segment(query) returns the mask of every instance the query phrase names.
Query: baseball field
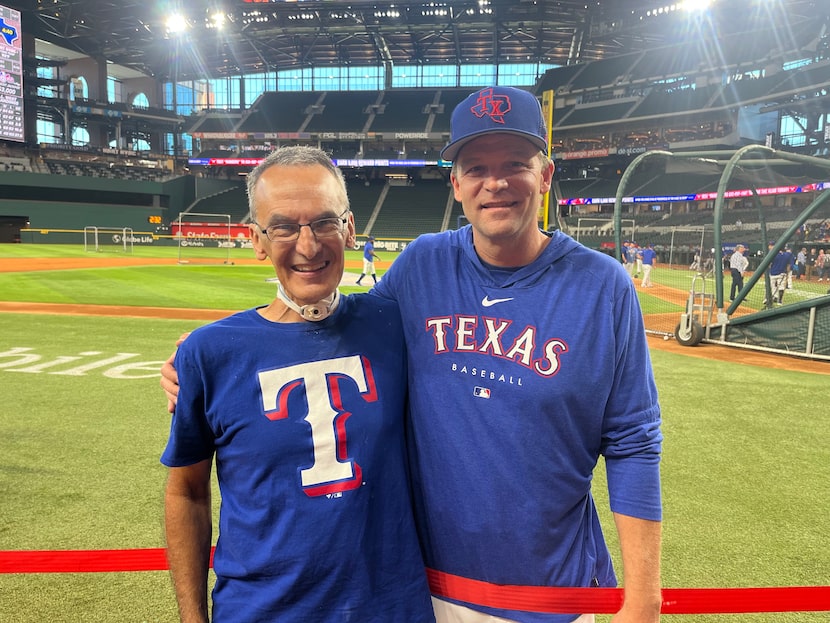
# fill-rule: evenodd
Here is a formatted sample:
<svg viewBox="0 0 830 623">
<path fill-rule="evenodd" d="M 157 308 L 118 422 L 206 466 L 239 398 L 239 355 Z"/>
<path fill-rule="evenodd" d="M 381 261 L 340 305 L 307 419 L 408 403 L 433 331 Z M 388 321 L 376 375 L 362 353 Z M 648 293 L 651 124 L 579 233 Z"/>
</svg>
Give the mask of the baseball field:
<svg viewBox="0 0 830 623">
<path fill-rule="evenodd" d="M 174 249 L 136 249 L 132 254 L 88 253 L 73 245 L 17 245 L 0 245 L 0 568 L 6 551 L 70 552 L 77 550 L 111 550 L 118 556 L 135 549 L 163 547 L 162 502 L 165 468 L 158 462 L 170 425 L 157 371 L 181 333 L 234 311 L 271 301 L 275 291 L 271 266 L 251 260 L 251 251 L 238 250 L 232 262 L 177 263 Z M 657 337 L 649 338 L 664 420 L 663 492 L 664 505 L 663 585 L 668 588 L 830 587 L 830 434 L 828 400 L 830 364 L 706 345 L 690 348 Z M 177 618 L 173 594 L 166 571 L 112 571 L 97 573 L 17 572 L 0 572 L 0 621 L 7 623 L 175 622 Z M 816 623 L 830 620 L 830 612 L 791 612 L 665 615 L 663 620 L 680 623 Z M 594 487 L 603 523 L 617 560 L 613 521 L 608 511 L 603 469 L 599 469 Z M 342 292 L 367 290 L 353 285 L 360 271 L 360 254 L 350 252 Z M 381 250 L 380 273 L 395 257 Z"/>
</svg>

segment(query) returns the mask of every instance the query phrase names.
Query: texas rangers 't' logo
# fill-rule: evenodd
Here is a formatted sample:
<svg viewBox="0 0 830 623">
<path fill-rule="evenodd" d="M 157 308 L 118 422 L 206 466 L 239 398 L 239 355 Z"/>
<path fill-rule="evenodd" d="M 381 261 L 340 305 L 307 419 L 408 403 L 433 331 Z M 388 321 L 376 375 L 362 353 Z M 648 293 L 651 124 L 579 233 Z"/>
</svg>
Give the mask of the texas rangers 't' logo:
<svg viewBox="0 0 830 623">
<path fill-rule="evenodd" d="M 493 95 L 492 89 L 487 89 L 480 93 L 475 106 L 471 107 L 471 111 L 479 118 L 487 115 L 496 123 L 504 124 L 504 115 L 511 110 L 511 105 L 509 96 L 503 95 Z"/>
</svg>

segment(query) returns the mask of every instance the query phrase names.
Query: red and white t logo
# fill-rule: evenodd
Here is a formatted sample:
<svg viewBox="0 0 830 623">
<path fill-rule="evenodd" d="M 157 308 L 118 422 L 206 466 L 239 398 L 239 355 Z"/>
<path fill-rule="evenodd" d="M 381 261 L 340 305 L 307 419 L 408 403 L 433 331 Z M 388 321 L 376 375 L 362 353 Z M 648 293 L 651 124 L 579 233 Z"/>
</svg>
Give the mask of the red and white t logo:
<svg viewBox="0 0 830 623">
<path fill-rule="evenodd" d="M 288 395 L 295 389 L 304 384 L 307 398 L 308 411 L 305 417 L 311 428 L 314 461 L 311 467 L 301 470 L 302 488 L 308 496 L 317 496 L 354 489 L 361 485 L 362 473 L 360 466 L 348 453 L 346 434 L 346 422 L 351 414 L 343 405 L 339 382 L 345 377 L 352 379 L 366 402 L 373 402 L 378 399 L 377 389 L 369 361 L 362 357 L 356 355 L 302 364 L 258 373 L 265 415 L 272 420 L 286 419 L 288 415 Z"/>
</svg>

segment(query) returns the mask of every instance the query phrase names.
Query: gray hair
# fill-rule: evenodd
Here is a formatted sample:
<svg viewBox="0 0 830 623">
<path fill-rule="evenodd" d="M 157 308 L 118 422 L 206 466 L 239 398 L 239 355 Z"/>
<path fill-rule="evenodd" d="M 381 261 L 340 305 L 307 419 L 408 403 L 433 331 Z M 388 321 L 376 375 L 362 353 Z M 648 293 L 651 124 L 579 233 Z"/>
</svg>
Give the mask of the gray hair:
<svg viewBox="0 0 830 623">
<path fill-rule="evenodd" d="M 254 195 L 256 187 L 263 173 L 273 166 L 292 167 L 320 165 L 332 174 L 338 182 L 342 190 L 343 195 L 344 209 L 349 209 L 349 202 L 345 178 L 341 170 L 335 166 L 330 157 L 325 151 L 315 147 L 299 145 L 281 147 L 272 152 L 247 175 L 247 191 L 250 219 L 255 222 L 257 218 L 254 202 Z"/>
</svg>

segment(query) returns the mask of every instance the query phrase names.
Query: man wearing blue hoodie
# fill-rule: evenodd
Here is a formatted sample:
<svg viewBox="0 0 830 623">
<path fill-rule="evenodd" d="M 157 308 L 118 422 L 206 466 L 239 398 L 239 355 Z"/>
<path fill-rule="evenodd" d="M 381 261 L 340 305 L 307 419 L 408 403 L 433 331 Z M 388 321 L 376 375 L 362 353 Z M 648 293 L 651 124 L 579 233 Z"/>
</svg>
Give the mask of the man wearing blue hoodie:
<svg viewBox="0 0 830 623">
<path fill-rule="evenodd" d="M 593 471 L 600 456 L 605 457 L 611 508 L 620 539 L 626 598 L 612 623 L 654 623 L 659 620 L 661 504 L 659 466 L 661 449 L 660 412 L 638 298 L 628 272 L 613 258 L 582 246 L 560 231 L 546 232 L 538 228 L 537 215 L 544 195 L 550 189 L 554 166 L 547 155 L 547 132 L 538 100 L 526 90 L 494 86 L 474 93 L 456 107 L 451 119 L 451 138 L 440 157 L 453 163 L 450 180 L 470 224 L 458 230 L 420 236 L 404 250 L 372 292 L 399 302 L 409 358 L 410 458 L 417 526 L 433 590 L 437 621 L 551 623 L 594 621 L 592 615 L 543 613 L 491 608 L 453 598 L 472 585 L 480 596 L 488 585 L 587 587 L 617 584 L 591 493 Z"/>
</svg>

